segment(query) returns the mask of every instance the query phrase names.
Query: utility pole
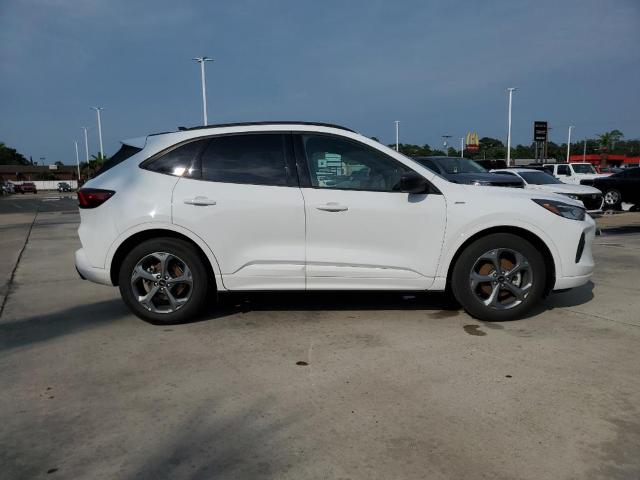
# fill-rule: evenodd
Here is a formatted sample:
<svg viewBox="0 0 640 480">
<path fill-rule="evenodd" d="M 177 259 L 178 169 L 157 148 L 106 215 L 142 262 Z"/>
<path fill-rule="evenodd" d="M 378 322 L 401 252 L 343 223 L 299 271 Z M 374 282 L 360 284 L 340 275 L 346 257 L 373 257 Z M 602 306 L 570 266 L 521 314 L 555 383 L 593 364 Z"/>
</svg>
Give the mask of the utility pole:
<svg viewBox="0 0 640 480">
<path fill-rule="evenodd" d="M 203 121 L 204 126 L 208 126 L 207 109 L 206 84 L 205 71 L 205 62 L 212 61 L 214 60 L 205 56 L 200 57 L 196 57 L 191 60 L 193 60 L 200 64 L 201 74 L 202 97 L 203 107 Z"/>
<path fill-rule="evenodd" d="M 465 139 L 466 138 L 462 137 L 460 139 L 460 146 L 461 144 L 460 151 L 460 157 L 462 158 L 464 157 Z"/>
<path fill-rule="evenodd" d="M 586 157 L 587 141 L 585 137 L 583 144 L 583 162 L 586 162 Z"/>
<path fill-rule="evenodd" d="M 512 100 L 513 92 L 518 89 L 514 87 L 507 88 L 508 94 L 508 126 L 507 149 L 507 167 L 511 166 L 511 151 L 510 153 L 511 145 L 511 135 L 512 113 Z"/>
<path fill-rule="evenodd" d="M 100 113 L 103 109 L 103 107 L 91 107 L 91 109 L 95 110 L 97 114 L 97 121 L 99 137 L 99 142 L 100 152 L 102 159 L 104 159 L 103 140 L 102 141 L 101 119 L 101 115 Z"/>
<path fill-rule="evenodd" d="M 81 127 L 84 131 L 85 150 L 86 160 L 87 165 L 89 162 L 89 156 L 88 137 L 88 132 L 87 134 L 88 128 L 86 127 Z"/>
<path fill-rule="evenodd" d="M 575 127 L 572 125 L 571 124 L 568 128 L 568 134 L 567 149 L 567 153 L 566 157 L 567 159 L 567 163 L 569 163 L 570 159 L 570 153 L 571 137 L 572 129 Z"/>
<path fill-rule="evenodd" d="M 80 168 L 79 155 L 78 144 L 77 140 L 75 141 L 74 142 L 75 146 L 75 150 L 77 165 L 77 174 L 78 172 L 77 181 L 77 188 L 79 188 L 80 184 Z"/>
<path fill-rule="evenodd" d="M 393 123 L 395 123 L 396 144 L 396 151 L 399 151 L 399 123 L 401 123 L 397 120 Z"/>
</svg>

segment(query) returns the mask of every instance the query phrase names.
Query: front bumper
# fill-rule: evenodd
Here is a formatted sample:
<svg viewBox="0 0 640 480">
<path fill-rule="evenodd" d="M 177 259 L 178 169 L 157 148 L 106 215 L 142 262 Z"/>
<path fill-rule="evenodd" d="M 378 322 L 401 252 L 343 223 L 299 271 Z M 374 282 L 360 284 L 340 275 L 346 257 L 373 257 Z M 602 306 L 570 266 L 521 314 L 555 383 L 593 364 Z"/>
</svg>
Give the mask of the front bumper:
<svg viewBox="0 0 640 480">
<path fill-rule="evenodd" d="M 97 283 L 110 286 L 113 286 L 111 280 L 109 271 L 91 266 L 83 249 L 80 249 L 75 252 L 75 263 L 76 269 L 81 278 Z"/>
<path fill-rule="evenodd" d="M 563 242 L 562 247 L 564 251 L 562 255 L 562 265 L 561 269 L 556 268 L 556 279 L 553 290 L 560 290 L 578 287 L 587 283 L 592 276 L 595 264 L 592 254 L 592 244 L 595 237 L 596 226 L 594 221 L 591 217 L 587 217 L 581 226 L 576 225 L 581 231 L 576 229 L 573 234 L 567 234 L 567 238 L 579 238 L 584 234 L 584 244 L 581 252 L 579 254 L 579 241 L 575 242 Z"/>
</svg>

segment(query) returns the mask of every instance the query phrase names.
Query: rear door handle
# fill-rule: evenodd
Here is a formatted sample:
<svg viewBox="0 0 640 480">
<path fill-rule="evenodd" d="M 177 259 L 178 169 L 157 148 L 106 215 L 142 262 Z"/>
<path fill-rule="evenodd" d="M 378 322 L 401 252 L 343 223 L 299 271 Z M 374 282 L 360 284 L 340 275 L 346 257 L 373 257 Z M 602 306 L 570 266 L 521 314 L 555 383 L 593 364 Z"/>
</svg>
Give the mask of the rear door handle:
<svg viewBox="0 0 640 480">
<path fill-rule="evenodd" d="M 347 211 L 349 208 L 345 205 L 340 204 L 336 202 L 330 202 L 321 205 L 317 205 L 314 207 L 318 210 L 330 212 L 338 212 Z"/>
<path fill-rule="evenodd" d="M 195 198 L 187 199 L 184 200 L 184 203 L 189 205 L 200 206 L 207 206 L 216 205 L 216 201 L 208 198 L 204 196 L 196 196 Z"/>
</svg>

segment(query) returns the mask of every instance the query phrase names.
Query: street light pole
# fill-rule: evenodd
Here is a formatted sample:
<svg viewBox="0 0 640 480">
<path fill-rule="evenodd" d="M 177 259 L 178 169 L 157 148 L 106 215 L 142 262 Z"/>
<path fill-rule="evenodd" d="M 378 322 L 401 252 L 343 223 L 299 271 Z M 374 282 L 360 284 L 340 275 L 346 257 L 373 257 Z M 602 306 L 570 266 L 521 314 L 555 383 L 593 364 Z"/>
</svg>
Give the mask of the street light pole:
<svg viewBox="0 0 640 480">
<path fill-rule="evenodd" d="M 583 144 L 583 162 L 586 162 L 586 157 L 587 141 L 585 137 Z"/>
<path fill-rule="evenodd" d="M 401 123 L 397 120 L 393 123 L 395 123 L 396 143 L 396 151 L 399 151 L 399 123 Z"/>
<path fill-rule="evenodd" d="M 507 90 L 509 94 L 508 101 L 508 127 L 507 150 L 507 167 L 511 166 L 511 151 L 510 153 L 511 145 L 511 135 L 512 113 L 512 98 L 513 92 L 518 89 L 510 86 Z"/>
<path fill-rule="evenodd" d="M 572 125 L 571 124 L 568 128 L 568 134 L 567 149 L 567 153 L 566 157 L 567 159 L 567 163 L 569 163 L 570 153 L 571 137 L 572 129 L 575 127 Z"/>
<path fill-rule="evenodd" d="M 80 168 L 79 155 L 78 144 L 77 139 L 75 142 L 74 140 L 76 157 L 77 165 L 77 171 L 78 175 L 77 180 L 77 186 L 79 189 L 80 183 Z"/>
<path fill-rule="evenodd" d="M 104 159 L 103 140 L 102 140 L 101 119 L 101 115 L 100 113 L 102 109 L 103 111 L 103 107 L 91 107 L 91 109 L 95 110 L 97 114 L 97 119 L 99 138 L 99 144 L 101 157 Z"/>
<path fill-rule="evenodd" d="M 442 135 L 443 141 L 444 155 L 445 157 L 448 156 L 448 150 L 447 145 L 448 147 L 447 140 L 449 138 L 451 138 L 451 135 Z"/>
<path fill-rule="evenodd" d="M 86 127 L 81 127 L 84 131 L 85 151 L 87 165 L 89 161 L 89 156 L 88 137 L 88 132 L 87 134 L 88 128 Z"/>
<path fill-rule="evenodd" d="M 214 60 L 210 58 L 205 56 L 200 57 L 196 57 L 192 59 L 200 64 L 201 72 L 202 99 L 203 103 L 203 121 L 204 126 L 208 126 L 207 109 L 206 84 L 205 71 L 205 62 Z"/>
<path fill-rule="evenodd" d="M 460 139 L 460 146 L 461 144 L 460 153 L 460 157 L 462 158 L 464 157 L 465 139 L 466 138 L 462 137 Z"/>
</svg>

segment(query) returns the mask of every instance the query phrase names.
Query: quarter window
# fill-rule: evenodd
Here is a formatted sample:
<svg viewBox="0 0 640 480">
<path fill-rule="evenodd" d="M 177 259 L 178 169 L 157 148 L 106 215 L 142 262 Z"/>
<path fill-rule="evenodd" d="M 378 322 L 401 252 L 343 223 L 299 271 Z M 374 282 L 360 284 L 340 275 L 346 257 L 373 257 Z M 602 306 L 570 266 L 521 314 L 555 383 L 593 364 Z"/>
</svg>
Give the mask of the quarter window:
<svg viewBox="0 0 640 480">
<path fill-rule="evenodd" d="M 359 190 L 388 192 L 399 191 L 399 182 L 402 175 L 412 170 L 379 151 L 354 141 L 326 135 L 302 135 L 310 177 L 311 185 L 318 188 Z"/>
<path fill-rule="evenodd" d="M 181 145 L 169 151 L 160 157 L 155 159 L 149 164 L 144 166 L 146 169 L 160 173 L 193 178 L 198 178 L 200 174 L 198 169 L 195 164 L 199 153 L 206 144 L 208 140 L 197 140 Z"/>
<path fill-rule="evenodd" d="M 246 135 L 232 135 L 212 138 L 201 157 L 202 178 L 209 181 L 220 182 L 265 185 L 284 186 L 288 185 L 287 178 L 284 138 L 283 134 L 248 134 Z"/>
</svg>

